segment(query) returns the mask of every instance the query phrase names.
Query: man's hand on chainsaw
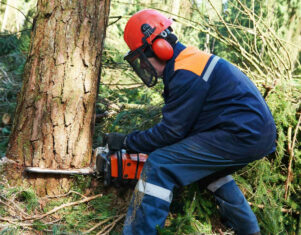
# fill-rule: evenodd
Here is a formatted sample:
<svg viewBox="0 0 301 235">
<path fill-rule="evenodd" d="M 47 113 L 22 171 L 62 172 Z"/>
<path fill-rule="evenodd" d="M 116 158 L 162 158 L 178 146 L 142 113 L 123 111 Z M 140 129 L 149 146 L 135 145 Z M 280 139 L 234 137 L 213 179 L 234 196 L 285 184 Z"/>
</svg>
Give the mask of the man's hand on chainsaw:
<svg viewBox="0 0 301 235">
<path fill-rule="evenodd" d="M 109 149 L 109 150 L 114 151 L 118 151 L 122 149 L 126 148 L 126 136 L 125 134 L 117 133 L 111 133 L 107 134 L 107 142 Z"/>
</svg>

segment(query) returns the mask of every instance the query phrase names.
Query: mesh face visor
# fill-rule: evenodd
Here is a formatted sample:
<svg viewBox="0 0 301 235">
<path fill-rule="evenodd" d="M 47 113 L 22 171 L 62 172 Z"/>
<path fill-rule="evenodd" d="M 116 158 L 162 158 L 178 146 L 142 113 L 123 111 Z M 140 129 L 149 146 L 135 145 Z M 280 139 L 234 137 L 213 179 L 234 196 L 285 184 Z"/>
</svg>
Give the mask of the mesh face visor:
<svg viewBox="0 0 301 235">
<path fill-rule="evenodd" d="M 157 84 L 157 73 L 155 69 L 149 61 L 147 57 L 144 52 L 146 46 L 145 45 L 133 51 L 130 51 L 124 58 L 133 68 L 136 73 L 146 85 L 146 86 L 151 87 Z"/>
</svg>

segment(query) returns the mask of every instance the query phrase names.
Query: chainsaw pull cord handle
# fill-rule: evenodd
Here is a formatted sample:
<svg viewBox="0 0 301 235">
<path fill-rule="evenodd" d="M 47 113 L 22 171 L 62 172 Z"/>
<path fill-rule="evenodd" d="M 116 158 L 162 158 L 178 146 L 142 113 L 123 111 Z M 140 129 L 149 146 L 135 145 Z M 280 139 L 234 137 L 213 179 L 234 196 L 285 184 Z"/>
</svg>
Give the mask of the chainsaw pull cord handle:
<svg viewBox="0 0 301 235">
<path fill-rule="evenodd" d="M 139 179 L 137 177 L 138 173 L 139 163 L 140 159 L 139 158 L 139 153 L 137 153 L 137 161 L 136 166 L 135 179 Z"/>
<path fill-rule="evenodd" d="M 118 178 L 119 182 L 122 182 L 123 172 L 122 156 L 122 152 L 121 150 L 116 152 L 117 157 L 118 169 Z"/>
</svg>

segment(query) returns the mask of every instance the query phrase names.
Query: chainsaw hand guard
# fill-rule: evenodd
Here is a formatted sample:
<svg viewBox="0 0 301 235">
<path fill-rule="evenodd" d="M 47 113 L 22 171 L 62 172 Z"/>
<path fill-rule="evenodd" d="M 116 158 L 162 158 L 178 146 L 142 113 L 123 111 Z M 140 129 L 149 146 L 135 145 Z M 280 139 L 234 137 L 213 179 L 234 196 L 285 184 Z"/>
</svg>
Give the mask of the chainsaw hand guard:
<svg viewBox="0 0 301 235">
<path fill-rule="evenodd" d="M 125 134 L 117 133 L 108 133 L 106 142 L 107 140 L 108 147 L 110 151 L 118 151 L 126 148 L 126 142 L 125 144 L 126 136 Z"/>
</svg>

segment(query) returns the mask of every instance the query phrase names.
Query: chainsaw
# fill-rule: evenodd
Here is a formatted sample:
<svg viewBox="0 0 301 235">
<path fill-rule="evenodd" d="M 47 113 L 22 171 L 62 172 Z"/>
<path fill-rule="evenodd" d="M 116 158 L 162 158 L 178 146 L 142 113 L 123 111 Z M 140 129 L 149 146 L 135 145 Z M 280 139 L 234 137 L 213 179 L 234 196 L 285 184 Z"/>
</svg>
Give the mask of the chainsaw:
<svg viewBox="0 0 301 235">
<path fill-rule="evenodd" d="M 91 167 L 76 169 L 49 169 L 37 167 L 25 167 L 25 172 L 29 173 L 48 174 L 75 175 L 94 175 L 98 177 L 103 178 L 104 185 L 107 186 L 114 182 L 124 183 L 130 180 L 137 180 L 140 178 L 141 172 L 146 161 L 148 157 L 148 155 L 140 153 L 128 153 L 123 149 L 119 151 L 113 152 L 109 150 L 108 146 L 103 147 L 99 147 L 95 149 L 93 155 L 95 159 L 95 166 Z"/>
<path fill-rule="evenodd" d="M 129 180 L 137 180 L 140 178 L 141 172 L 146 161 L 148 157 L 148 155 L 140 153 L 127 153 L 126 150 L 122 150 L 115 152 L 109 151 L 107 147 L 100 147 L 95 150 L 97 151 L 96 156 L 96 167 L 95 167 L 97 174 L 102 175 L 104 181 L 104 185 L 110 185 L 113 179 L 114 180 L 120 183 Z"/>
</svg>

